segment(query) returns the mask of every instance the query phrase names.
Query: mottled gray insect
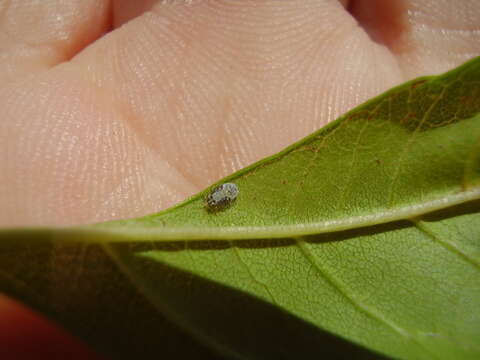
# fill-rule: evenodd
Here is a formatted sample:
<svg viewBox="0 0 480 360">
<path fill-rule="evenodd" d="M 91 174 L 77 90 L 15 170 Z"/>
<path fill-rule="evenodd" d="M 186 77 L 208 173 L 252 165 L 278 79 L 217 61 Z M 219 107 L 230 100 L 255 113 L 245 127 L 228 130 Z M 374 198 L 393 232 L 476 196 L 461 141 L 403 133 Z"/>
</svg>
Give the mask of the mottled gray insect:
<svg viewBox="0 0 480 360">
<path fill-rule="evenodd" d="M 235 184 L 231 183 L 225 183 L 213 189 L 213 190 L 206 198 L 206 203 L 209 211 L 216 211 L 221 210 L 229 206 L 237 197 L 239 192 L 238 188 Z"/>
</svg>

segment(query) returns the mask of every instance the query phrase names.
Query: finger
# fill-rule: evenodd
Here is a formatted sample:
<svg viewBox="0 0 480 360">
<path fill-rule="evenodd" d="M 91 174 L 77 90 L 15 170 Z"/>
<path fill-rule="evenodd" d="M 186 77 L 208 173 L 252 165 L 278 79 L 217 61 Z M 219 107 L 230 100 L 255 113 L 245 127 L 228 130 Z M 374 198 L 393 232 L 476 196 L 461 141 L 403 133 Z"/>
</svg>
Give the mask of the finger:
<svg viewBox="0 0 480 360">
<path fill-rule="evenodd" d="M 480 2 L 476 0 L 469 0 L 454 2 L 447 0 L 416 0 L 407 2 L 407 9 L 409 28 L 399 45 L 398 53 L 404 71 L 409 77 L 418 76 L 417 74 L 426 74 L 439 73 L 452 68 L 480 54 Z"/>
<path fill-rule="evenodd" d="M 80 50 L 99 37 L 109 29 L 110 15 L 108 0 L 73 0 L 69 1 L 55 0 L 29 1 L 25 0 L 0 1 L 0 83 L 4 84 L 8 81 L 33 73 L 41 71 L 71 58 Z"/>
<path fill-rule="evenodd" d="M 21 360 L 63 359 L 80 360 L 92 359 L 93 360 L 99 360 L 103 359 L 78 340 L 58 328 L 39 315 L 16 302 L 0 294 L 0 359 L 6 360 L 10 359 Z"/>
<path fill-rule="evenodd" d="M 390 1 L 376 0 L 351 0 L 348 6 L 349 10 L 374 41 L 386 45 L 396 57 L 406 80 L 422 75 L 441 73 L 458 65 L 472 58 L 480 55 L 480 2 L 476 0 L 469 0 L 453 2 L 449 0 L 394 0 Z"/>
</svg>

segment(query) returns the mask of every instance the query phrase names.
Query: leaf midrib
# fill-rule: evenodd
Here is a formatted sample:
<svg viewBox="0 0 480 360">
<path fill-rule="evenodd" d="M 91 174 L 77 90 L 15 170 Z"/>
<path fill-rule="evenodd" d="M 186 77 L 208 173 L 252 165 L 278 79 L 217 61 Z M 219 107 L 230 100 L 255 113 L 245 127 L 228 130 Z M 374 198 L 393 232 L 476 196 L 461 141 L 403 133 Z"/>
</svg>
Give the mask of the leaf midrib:
<svg viewBox="0 0 480 360">
<path fill-rule="evenodd" d="M 79 228 L 88 232 L 93 231 L 103 234 L 110 234 L 116 237 L 108 239 L 115 242 L 156 241 L 232 240 L 245 239 L 279 238 L 294 237 L 348 230 L 387 223 L 402 220 L 415 218 L 432 212 L 480 199 L 480 186 L 467 191 L 442 197 L 428 202 L 406 206 L 365 215 L 301 224 L 282 226 L 262 226 L 198 227 L 189 226 L 183 227 L 159 227 L 140 225 L 133 223 L 128 223 L 124 225 L 113 223 L 100 224 L 92 226 Z"/>
</svg>

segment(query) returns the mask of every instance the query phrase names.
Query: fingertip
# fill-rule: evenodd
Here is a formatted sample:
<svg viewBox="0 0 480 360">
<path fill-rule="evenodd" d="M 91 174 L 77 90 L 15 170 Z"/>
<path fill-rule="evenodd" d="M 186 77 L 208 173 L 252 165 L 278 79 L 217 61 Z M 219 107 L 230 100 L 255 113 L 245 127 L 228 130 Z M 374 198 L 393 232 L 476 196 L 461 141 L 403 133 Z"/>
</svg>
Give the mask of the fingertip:
<svg viewBox="0 0 480 360">
<path fill-rule="evenodd" d="M 46 359 L 50 360 L 54 359 L 85 360 L 100 360 L 105 359 L 90 349 L 78 339 L 68 334 L 45 318 L 17 302 L 5 296 L 0 294 L 0 359 L 5 360 L 39 360 Z"/>
</svg>

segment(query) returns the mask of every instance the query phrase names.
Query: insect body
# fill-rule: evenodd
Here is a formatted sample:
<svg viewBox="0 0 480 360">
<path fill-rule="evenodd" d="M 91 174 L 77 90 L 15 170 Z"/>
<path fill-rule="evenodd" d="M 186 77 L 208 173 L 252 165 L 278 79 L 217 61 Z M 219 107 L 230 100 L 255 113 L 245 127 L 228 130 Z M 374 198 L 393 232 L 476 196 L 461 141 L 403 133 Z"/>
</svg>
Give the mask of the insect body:
<svg viewBox="0 0 480 360">
<path fill-rule="evenodd" d="M 221 210 L 229 206 L 237 197 L 239 192 L 238 188 L 235 184 L 231 183 L 224 183 L 213 190 L 206 198 L 206 203 L 209 211 L 216 211 Z"/>
</svg>

